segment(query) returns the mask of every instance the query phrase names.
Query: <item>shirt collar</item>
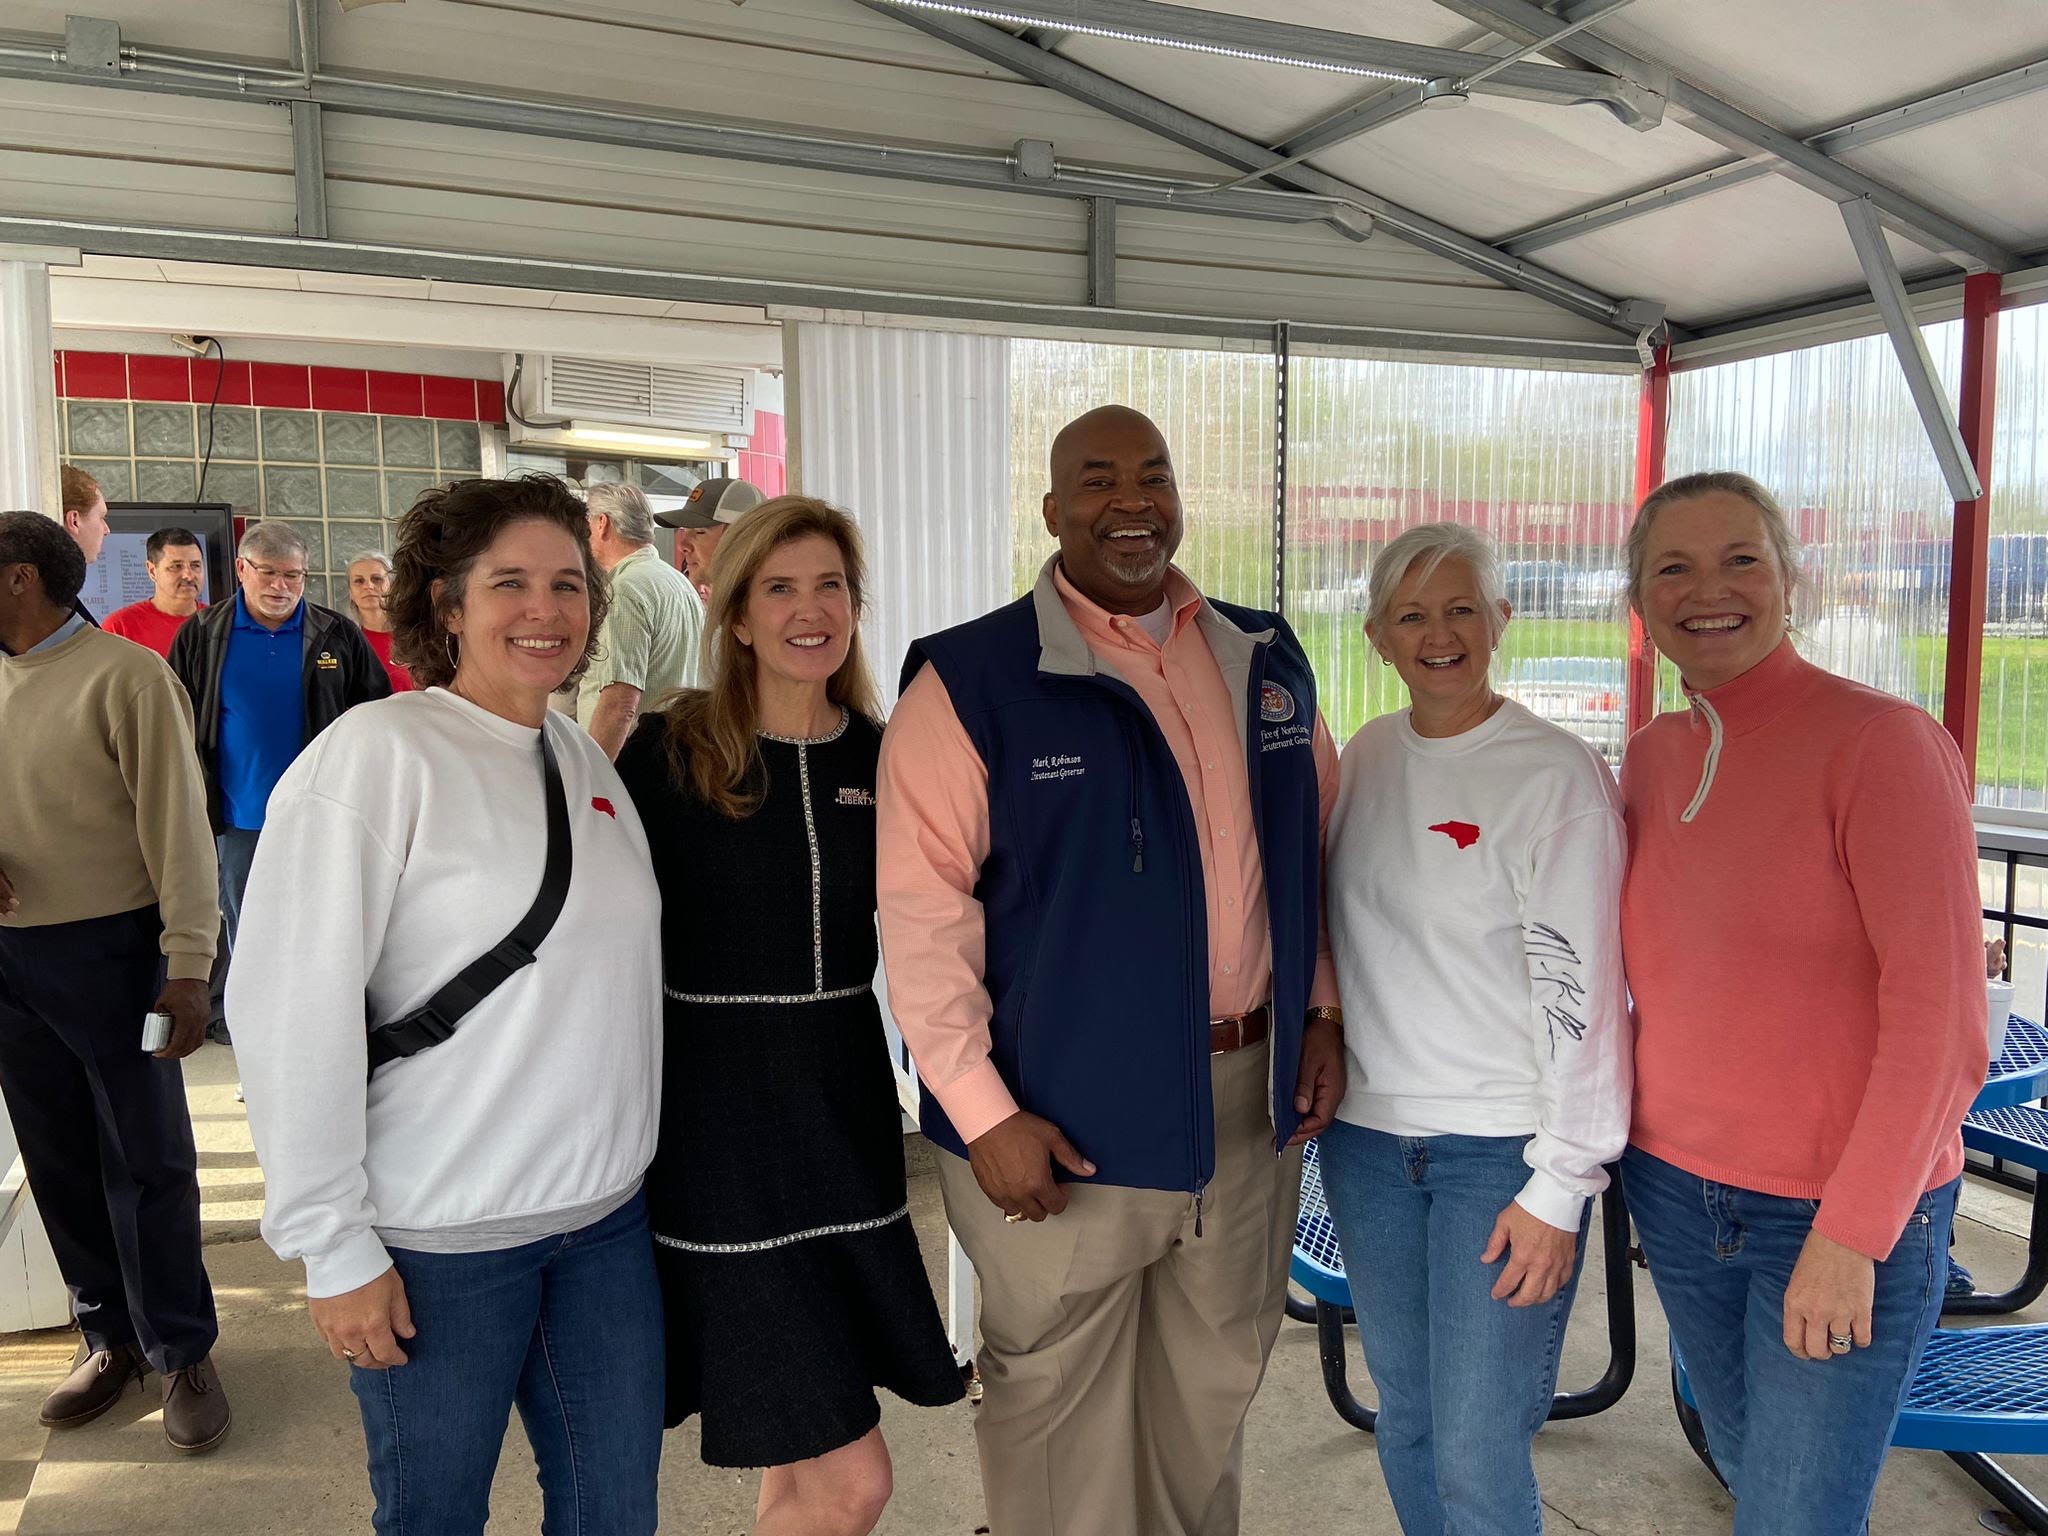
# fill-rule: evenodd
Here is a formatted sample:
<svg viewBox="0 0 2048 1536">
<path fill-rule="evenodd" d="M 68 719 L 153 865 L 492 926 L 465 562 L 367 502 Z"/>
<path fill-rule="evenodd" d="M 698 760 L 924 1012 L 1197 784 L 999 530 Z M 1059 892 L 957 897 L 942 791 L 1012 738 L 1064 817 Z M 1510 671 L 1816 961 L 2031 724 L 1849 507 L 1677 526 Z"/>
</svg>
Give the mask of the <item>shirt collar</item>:
<svg viewBox="0 0 2048 1536">
<path fill-rule="evenodd" d="M 75 612 L 68 615 L 62 624 L 51 634 L 21 654 L 25 656 L 56 647 L 87 626 L 87 620 Z"/>
<path fill-rule="evenodd" d="M 1738 734 L 1768 723 L 1797 701 L 1819 669 L 1801 657 L 1788 634 L 1774 650 L 1744 673 L 1705 692 L 1685 688 L 1688 699 L 1704 700 L 1721 719 L 1726 734 Z M 1700 724 L 1698 710 L 1694 710 L 1695 724 Z"/>
<path fill-rule="evenodd" d="M 303 596 L 298 602 L 289 618 L 274 631 L 259 622 L 249 613 L 243 592 L 237 589 L 234 599 L 235 610 L 232 624 L 233 628 L 268 634 L 298 632 L 303 629 L 303 621 L 306 603 Z"/>
<path fill-rule="evenodd" d="M 1135 649 L 1158 649 L 1135 619 L 1121 624 L 1122 615 L 1113 615 L 1080 592 L 1067 578 L 1062 567 L 1055 562 L 1052 581 L 1062 603 L 1084 636 L 1090 640 Z M 1167 642 L 1169 646 L 1198 615 L 1202 601 L 1200 592 L 1177 567 L 1169 567 L 1164 585 L 1164 594 L 1172 609 L 1172 621 Z"/>
</svg>

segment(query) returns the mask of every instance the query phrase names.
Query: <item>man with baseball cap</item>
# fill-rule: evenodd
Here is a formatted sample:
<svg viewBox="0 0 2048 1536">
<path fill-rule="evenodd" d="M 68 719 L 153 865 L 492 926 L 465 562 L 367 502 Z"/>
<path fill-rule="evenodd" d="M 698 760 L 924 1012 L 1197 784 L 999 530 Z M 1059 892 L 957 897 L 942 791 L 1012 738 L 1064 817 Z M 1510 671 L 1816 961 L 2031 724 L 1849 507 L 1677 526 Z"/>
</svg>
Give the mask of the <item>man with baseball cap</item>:
<svg viewBox="0 0 2048 1536">
<path fill-rule="evenodd" d="M 725 531 L 744 514 L 768 499 L 757 486 L 740 479 L 717 477 L 705 479 L 695 486 L 681 509 L 656 513 L 655 522 L 679 532 L 678 546 L 683 554 L 685 573 L 708 604 L 710 596 L 710 566 L 716 548 Z"/>
</svg>

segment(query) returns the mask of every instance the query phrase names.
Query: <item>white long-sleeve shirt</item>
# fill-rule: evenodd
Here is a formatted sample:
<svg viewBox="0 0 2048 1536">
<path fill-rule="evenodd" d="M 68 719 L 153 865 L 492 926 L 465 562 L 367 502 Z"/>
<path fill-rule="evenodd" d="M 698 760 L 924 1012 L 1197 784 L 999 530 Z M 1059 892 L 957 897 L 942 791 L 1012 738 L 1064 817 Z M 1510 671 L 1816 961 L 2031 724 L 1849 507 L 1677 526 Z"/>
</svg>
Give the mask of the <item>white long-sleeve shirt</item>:
<svg viewBox="0 0 2048 1536">
<path fill-rule="evenodd" d="M 379 1023 L 409 1012 L 512 931 L 539 891 L 547 843 L 539 734 L 437 688 L 358 707 L 320 735 L 278 782 L 254 860 L 228 986 L 227 1007 L 266 1193 L 263 1236 L 280 1257 L 305 1260 L 309 1296 L 339 1295 L 384 1272 L 388 1246 L 464 1253 L 513 1246 L 588 1225 L 631 1198 L 654 1151 L 661 1070 L 659 899 L 640 822 L 609 760 L 565 715 L 546 723 L 563 778 L 574 848 L 571 889 L 537 956 L 468 1012 L 447 1042 L 381 1068 L 366 1086 L 365 990 Z"/>
<path fill-rule="evenodd" d="M 1328 922 L 1344 1009 L 1349 1086 L 1338 1118 L 1394 1135 L 1534 1136 L 1524 1156 L 1532 1171 L 1517 1203 L 1550 1225 L 1574 1230 L 1627 1139 L 1632 1060 L 1617 914 L 1626 840 L 1617 785 L 1600 757 L 1576 738 L 1507 700 L 1483 724 L 1452 738 L 1419 737 L 1406 710 L 1372 720 L 1342 752 L 1339 797 L 1329 825 L 1325 870 Z"/>
</svg>

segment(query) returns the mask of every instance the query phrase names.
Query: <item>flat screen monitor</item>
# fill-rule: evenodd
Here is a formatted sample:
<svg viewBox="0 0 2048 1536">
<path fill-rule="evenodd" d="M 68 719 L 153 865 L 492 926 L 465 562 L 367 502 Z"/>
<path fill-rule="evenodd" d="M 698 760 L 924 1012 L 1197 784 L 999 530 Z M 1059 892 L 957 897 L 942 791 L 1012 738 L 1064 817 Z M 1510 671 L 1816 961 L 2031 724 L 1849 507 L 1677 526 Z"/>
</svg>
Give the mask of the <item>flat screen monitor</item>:
<svg viewBox="0 0 2048 1536">
<path fill-rule="evenodd" d="M 232 591 L 233 514 L 230 504 L 109 502 L 109 531 L 96 562 L 89 566 L 80 601 L 100 621 L 113 611 L 151 596 L 153 589 L 146 567 L 146 544 L 151 534 L 164 527 L 180 527 L 196 535 L 205 561 L 201 601 L 211 603 L 218 594 Z"/>
</svg>

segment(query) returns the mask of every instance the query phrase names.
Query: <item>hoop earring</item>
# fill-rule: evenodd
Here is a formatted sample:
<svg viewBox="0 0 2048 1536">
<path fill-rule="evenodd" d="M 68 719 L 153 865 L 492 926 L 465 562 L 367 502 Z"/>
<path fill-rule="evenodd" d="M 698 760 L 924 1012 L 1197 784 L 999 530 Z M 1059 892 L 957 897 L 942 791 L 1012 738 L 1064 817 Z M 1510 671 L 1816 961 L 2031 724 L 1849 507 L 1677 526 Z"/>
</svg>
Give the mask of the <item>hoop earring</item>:
<svg viewBox="0 0 2048 1536">
<path fill-rule="evenodd" d="M 1379 658 L 1383 666 L 1392 666 L 1391 659 L 1383 655 Z"/>
<path fill-rule="evenodd" d="M 458 669 L 459 665 L 455 636 L 451 633 L 444 635 L 444 650 L 448 658 L 451 674 Z"/>
</svg>

